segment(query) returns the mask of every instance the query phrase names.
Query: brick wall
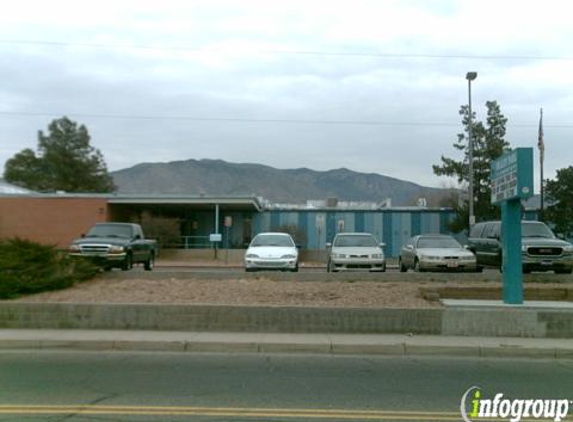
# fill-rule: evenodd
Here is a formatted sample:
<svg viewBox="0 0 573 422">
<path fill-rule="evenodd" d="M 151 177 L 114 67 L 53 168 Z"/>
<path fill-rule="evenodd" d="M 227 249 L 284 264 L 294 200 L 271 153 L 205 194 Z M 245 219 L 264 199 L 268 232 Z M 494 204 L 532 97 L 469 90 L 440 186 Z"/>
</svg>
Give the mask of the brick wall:
<svg viewBox="0 0 573 422">
<path fill-rule="evenodd" d="M 46 198 L 24 197 L 0 197 L 0 238 L 16 236 L 46 244 L 54 244 L 60 247 L 67 247 L 71 241 L 77 238 L 97 222 L 106 222 L 108 217 L 107 200 L 103 198 Z"/>
</svg>

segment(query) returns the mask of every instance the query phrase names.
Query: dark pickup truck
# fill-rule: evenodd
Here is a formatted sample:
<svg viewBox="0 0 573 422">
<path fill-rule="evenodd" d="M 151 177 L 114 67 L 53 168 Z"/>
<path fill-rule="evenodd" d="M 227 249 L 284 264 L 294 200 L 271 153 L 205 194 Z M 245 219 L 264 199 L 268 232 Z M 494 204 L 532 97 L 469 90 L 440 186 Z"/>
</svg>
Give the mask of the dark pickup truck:
<svg viewBox="0 0 573 422">
<path fill-rule="evenodd" d="M 140 225 L 129 223 L 98 223 L 89 230 L 87 234 L 76 240 L 69 247 L 70 256 L 87 258 L 106 269 L 118 267 L 126 271 L 131 269 L 134 263 L 143 263 L 145 270 L 149 271 L 153 270 L 155 258 L 157 254 L 157 245 L 155 240 L 149 240 L 144 238 Z"/>
<path fill-rule="evenodd" d="M 573 269 L 573 245 L 556 237 L 550 229 L 544 223 L 535 221 L 522 221 L 522 258 L 523 272 L 528 273 L 532 271 L 547 271 L 552 270 L 556 273 L 571 273 Z M 501 221 L 478 222 L 471 230 L 467 248 L 476 255 L 478 267 L 494 267 L 502 269 Z"/>
</svg>

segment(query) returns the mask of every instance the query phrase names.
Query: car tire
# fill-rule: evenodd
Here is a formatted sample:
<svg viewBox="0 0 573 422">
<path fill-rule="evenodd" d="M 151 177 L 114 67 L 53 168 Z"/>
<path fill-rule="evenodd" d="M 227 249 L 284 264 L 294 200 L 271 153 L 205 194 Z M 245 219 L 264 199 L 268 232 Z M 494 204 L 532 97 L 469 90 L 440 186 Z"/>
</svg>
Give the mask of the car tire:
<svg viewBox="0 0 573 422">
<path fill-rule="evenodd" d="M 151 252 L 148 259 L 144 262 L 144 270 L 147 271 L 152 271 L 154 267 L 154 261 L 155 259 L 154 254 L 155 253 Z"/>
<path fill-rule="evenodd" d="M 418 259 L 416 259 L 414 265 L 414 271 L 418 273 L 423 272 L 423 271 L 420 267 L 420 263 Z"/>
<path fill-rule="evenodd" d="M 408 269 L 402 262 L 400 258 L 399 260 L 399 271 L 403 273 L 407 272 L 408 270 Z"/>
<path fill-rule="evenodd" d="M 483 273 L 484 268 L 483 266 L 479 266 L 479 264 L 476 268 L 475 272 L 479 273 Z"/>
<path fill-rule="evenodd" d="M 336 273 L 337 271 L 335 267 L 332 262 L 333 261 L 329 261 L 328 264 L 327 272 L 328 271 L 330 273 Z"/>
<path fill-rule="evenodd" d="M 297 272 L 299 271 L 298 262 L 297 265 L 296 264 L 295 268 L 292 269 L 291 272 Z"/>
<path fill-rule="evenodd" d="M 133 265 L 132 257 L 131 253 L 127 253 L 127 254 L 121 268 L 124 271 L 128 271 L 132 269 Z"/>
<path fill-rule="evenodd" d="M 326 265 L 326 269 L 327 273 L 330 273 L 331 271 L 331 262 L 332 261 L 328 260 Z"/>
</svg>

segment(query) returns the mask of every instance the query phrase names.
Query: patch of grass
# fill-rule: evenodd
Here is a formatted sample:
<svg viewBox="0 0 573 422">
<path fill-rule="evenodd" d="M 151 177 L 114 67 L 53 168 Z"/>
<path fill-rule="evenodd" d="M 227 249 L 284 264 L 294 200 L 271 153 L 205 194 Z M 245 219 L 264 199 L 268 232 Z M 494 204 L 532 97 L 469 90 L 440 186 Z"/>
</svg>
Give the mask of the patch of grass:
<svg viewBox="0 0 573 422">
<path fill-rule="evenodd" d="M 0 299 L 6 299 L 15 298 L 21 295 L 36 293 L 44 291 L 63 289 L 92 278 L 98 273 L 99 269 L 87 261 L 71 259 L 66 253 L 57 250 L 54 246 L 44 245 L 17 238 L 0 240 Z"/>
</svg>

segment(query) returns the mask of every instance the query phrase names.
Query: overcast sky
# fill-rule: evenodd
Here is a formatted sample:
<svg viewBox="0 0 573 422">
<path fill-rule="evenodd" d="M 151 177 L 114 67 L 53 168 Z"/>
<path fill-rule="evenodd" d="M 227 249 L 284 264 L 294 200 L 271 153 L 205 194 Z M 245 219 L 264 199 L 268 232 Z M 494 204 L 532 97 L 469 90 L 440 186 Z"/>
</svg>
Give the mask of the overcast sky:
<svg viewBox="0 0 573 422">
<path fill-rule="evenodd" d="M 207 158 L 259 163 L 282 168 L 306 167 L 322 170 L 345 167 L 357 171 L 378 173 L 437 187 L 447 181 L 433 175 L 431 166 L 440 161 L 440 155 L 457 156 L 452 146 L 461 127 L 458 111 L 468 100 L 466 71 L 478 71 L 478 77 L 472 85 L 473 106 L 480 120 L 484 118 L 486 100 L 497 100 L 509 121 L 507 139 L 514 146 L 536 147 L 540 107 L 544 109 L 547 177 L 554 177 L 556 169 L 573 165 L 573 27 L 571 20 L 573 5 L 567 1 L 361 1 L 270 1 L 141 1 L 19 1 L 3 3 L 0 18 L 0 165 L 23 148 L 36 148 L 38 130 L 45 130 L 51 120 L 65 115 L 87 126 L 94 146 L 101 150 L 111 171 L 141 163 Z"/>
</svg>

